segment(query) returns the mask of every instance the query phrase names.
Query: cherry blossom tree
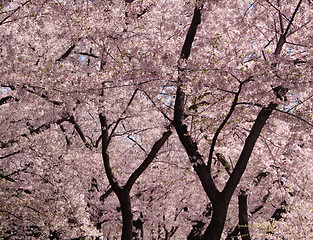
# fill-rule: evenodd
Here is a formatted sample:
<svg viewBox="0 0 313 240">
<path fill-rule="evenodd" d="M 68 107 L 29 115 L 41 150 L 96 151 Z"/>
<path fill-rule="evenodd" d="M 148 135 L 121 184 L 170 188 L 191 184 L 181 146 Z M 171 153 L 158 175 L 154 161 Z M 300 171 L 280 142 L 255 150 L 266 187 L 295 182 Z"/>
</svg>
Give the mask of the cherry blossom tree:
<svg viewBox="0 0 313 240">
<path fill-rule="evenodd" d="M 0 112 L 0 176 L 1 196 L 0 234 L 9 239 L 19 239 L 23 237 L 46 239 L 242 239 L 282 239 L 286 234 L 295 238 L 312 238 L 312 126 L 312 21 L 313 11 L 311 1 L 205 1 L 165 0 L 43 1 L 0 1 Z"/>
<path fill-rule="evenodd" d="M 210 145 L 207 165 L 204 161 L 204 157 L 199 153 L 198 149 L 199 142 L 193 140 L 191 133 L 183 122 L 185 119 L 185 107 L 188 102 L 186 96 L 189 85 L 194 96 L 199 90 L 199 86 L 202 82 L 202 87 L 209 87 L 211 78 L 197 76 L 200 80 L 196 86 L 188 84 L 189 80 L 194 81 L 194 76 L 190 78 L 188 71 L 188 59 L 191 53 L 191 47 L 195 39 L 197 28 L 201 23 L 201 19 L 203 8 L 203 3 L 198 3 L 195 8 L 193 18 L 186 36 L 184 44 L 181 52 L 181 65 L 178 66 L 178 84 L 174 112 L 174 124 L 180 140 L 184 147 L 207 195 L 213 206 L 213 214 L 209 224 L 206 229 L 203 236 L 204 239 L 220 239 L 223 230 L 227 215 L 227 210 L 232 197 L 246 168 L 257 140 L 268 119 L 275 110 L 282 113 L 288 114 L 290 112 L 279 109 L 279 102 L 273 101 L 273 97 L 267 96 L 263 93 L 262 100 L 254 101 L 261 96 L 259 95 L 262 89 L 254 87 L 248 91 L 251 96 L 241 96 L 243 88 L 251 82 L 257 82 L 261 87 L 266 87 L 267 83 L 276 77 L 281 79 L 280 74 L 286 74 L 284 66 L 282 71 L 277 70 L 279 64 L 283 65 L 287 64 L 279 58 L 285 43 L 293 45 L 305 47 L 310 45 L 287 42 L 287 36 L 291 38 L 294 33 L 298 31 L 312 20 L 309 19 L 297 28 L 290 30 L 294 22 L 303 1 L 299 1 L 297 5 L 290 10 L 289 17 L 282 13 L 279 5 L 277 9 L 271 2 L 266 2 L 278 12 L 280 31 L 272 31 L 279 37 L 277 42 L 270 41 L 263 47 L 268 48 L 269 44 L 273 45 L 273 55 L 267 58 L 263 50 L 258 53 L 254 52 L 248 52 L 242 62 L 233 59 L 233 53 L 229 60 L 224 61 L 227 54 L 223 54 L 223 69 L 216 67 L 220 62 L 208 62 L 207 65 L 211 65 L 221 76 L 221 70 L 236 81 L 238 86 L 236 90 L 230 89 L 231 84 L 227 80 L 222 78 L 218 83 L 214 77 L 213 84 L 223 86 L 218 89 L 234 96 L 230 105 L 230 108 L 213 135 Z M 224 179 L 223 187 L 217 185 L 212 176 L 212 163 L 213 155 L 219 135 L 225 129 L 226 125 L 231 117 L 236 114 L 236 107 L 242 104 L 256 106 L 261 108 L 248 134 L 244 137 L 242 150 L 239 150 L 239 154 L 231 157 L 239 159 L 233 164 L 233 169 L 230 171 L 230 166 L 225 159 L 221 160 L 221 155 L 217 152 L 217 158 L 225 168 L 229 175 L 229 179 Z M 250 239 L 250 235 L 248 229 L 246 198 L 245 194 L 240 194 L 239 199 L 239 230 L 243 239 Z M 289 89 L 305 83 L 296 81 L 301 77 L 299 76 L 293 81 L 285 77 L 280 85 L 274 87 L 274 83 L 270 86 L 274 94 L 279 100 L 287 102 L 287 93 Z M 266 83 L 262 83 L 259 79 L 262 75 L 267 77 L 267 72 L 256 72 L 260 61 L 257 60 L 263 56 L 265 64 L 269 63 L 275 75 L 265 79 Z M 244 14 L 239 15 L 240 20 L 244 21 L 248 11 L 253 11 L 257 7 L 252 4 Z M 252 44 L 258 45 L 261 43 L 255 43 L 254 36 L 249 34 L 244 36 L 252 40 Z M 263 14 L 265 10 L 261 6 L 263 13 L 257 11 L 253 13 L 253 17 Z M 296 65 L 298 61 L 290 59 L 286 56 L 284 60 L 291 62 Z M 193 102 L 189 109 L 198 109 L 198 104 Z M 201 101 L 199 104 L 209 105 L 201 96 Z M 245 47 L 240 43 L 232 47 L 239 48 Z M 284 108 L 288 108 L 290 103 L 284 104 L 280 103 Z M 288 65 L 292 72 L 296 72 L 298 70 Z M 228 83 L 228 87 L 221 83 L 224 79 Z M 294 49 L 292 46 L 289 51 L 294 55 Z M 262 28 L 258 26 L 260 31 L 266 35 Z M 200 133 L 196 133 L 201 134 L 206 131 L 200 128 Z M 243 99 L 244 102 L 239 102 L 239 96 Z M 299 117 L 305 123 L 312 125 L 305 120 Z M 218 41 L 222 37 L 218 32 Z M 235 62 L 236 66 L 232 66 L 231 62 Z M 200 115 L 203 118 L 207 112 Z M 191 117 L 197 117 L 197 112 Z M 231 32 L 228 26 L 227 33 Z M 311 66 L 309 63 L 308 67 L 310 70 Z M 287 88 L 286 84 L 291 84 Z M 228 153 L 228 155 L 233 155 L 233 153 Z M 254 93 L 255 88 L 258 92 Z M 241 38 L 243 34 L 239 33 Z M 211 98 L 211 102 L 215 100 Z M 231 132 L 235 132 L 233 128 Z"/>
</svg>

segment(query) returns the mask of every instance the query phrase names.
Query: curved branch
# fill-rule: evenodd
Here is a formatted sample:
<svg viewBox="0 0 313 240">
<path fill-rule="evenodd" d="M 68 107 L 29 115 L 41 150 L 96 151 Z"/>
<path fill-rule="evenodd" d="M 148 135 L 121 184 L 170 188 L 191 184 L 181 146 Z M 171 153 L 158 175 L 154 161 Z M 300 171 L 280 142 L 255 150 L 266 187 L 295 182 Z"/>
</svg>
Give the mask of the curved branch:
<svg viewBox="0 0 313 240">
<path fill-rule="evenodd" d="M 15 99 L 11 96 L 7 96 L 0 99 L 0 106 L 8 102 L 12 99 Z"/>
<path fill-rule="evenodd" d="M 313 127 L 313 124 L 302 118 L 301 117 L 291 113 L 287 112 L 277 109 L 274 109 L 278 112 L 283 113 L 296 118 L 299 120 L 303 121 L 303 122 L 312 127 Z"/>
</svg>

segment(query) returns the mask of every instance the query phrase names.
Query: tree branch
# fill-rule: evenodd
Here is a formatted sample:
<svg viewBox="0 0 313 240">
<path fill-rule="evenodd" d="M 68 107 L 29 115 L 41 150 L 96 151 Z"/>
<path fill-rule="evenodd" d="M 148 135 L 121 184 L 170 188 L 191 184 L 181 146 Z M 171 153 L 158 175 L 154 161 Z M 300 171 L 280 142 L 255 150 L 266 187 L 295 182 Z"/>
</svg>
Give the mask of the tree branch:
<svg viewBox="0 0 313 240">
<path fill-rule="evenodd" d="M 213 203 L 217 200 L 219 192 L 214 183 L 212 177 L 208 168 L 205 164 L 202 157 L 198 151 L 197 145 L 192 139 L 187 129 L 187 126 L 183 124 L 184 115 L 185 99 L 185 94 L 182 90 L 180 85 L 181 85 L 180 79 L 178 78 L 179 85 L 177 86 L 175 103 L 174 110 L 174 124 L 175 128 L 180 140 L 183 145 L 196 172 L 200 179 L 202 185 L 207 195 Z M 181 59 L 187 60 L 190 54 L 191 47 L 195 36 L 198 25 L 201 23 L 201 12 L 203 5 L 195 7 L 193 18 L 180 54 Z"/>
<path fill-rule="evenodd" d="M 276 57 L 280 54 L 283 46 L 286 42 L 286 39 L 291 26 L 293 23 L 295 17 L 300 6 L 302 2 L 302 0 L 300 0 L 292 16 L 286 29 L 283 33 L 280 34 L 279 40 L 276 46 L 275 53 L 274 53 Z"/>
<path fill-rule="evenodd" d="M 302 0 L 299 0 L 298 4 L 294 12 L 293 13 L 293 14 L 286 29 L 284 34 L 285 34 L 286 37 L 290 28 L 293 23 L 295 17 L 299 9 L 302 2 Z"/>
<path fill-rule="evenodd" d="M 226 201 L 229 201 L 245 170 L 254 147 L 257 140 L 260 135 L 261 131 L 265 125 L 272 112 L 278 105 L 274 103 L 270 103 L 268 107 L 262 108 L 258 115 L 248 136 L 246 139 L 243 149 L 234 169 L 222 192 L 224 195 Z"/>
<path fill-rule="evenodd" d="M 198 151 L 197 145 L 192 139 L 188 131 L 187 130 L 187 126 L 182 123 L 184 115 L 184 103 L 185 99 L 184 98 L 185 94 L 180 87 L 177 87 L 176 98 L 174 112 L 174 124 L 175 128 L 180 140 L 183 145 L 196 172 L 199 177 L 203 187 L 207 195 L 212 202 L 216 200 L 218 196 L 219 192 L 214 183 L 208 167 L 205 164 L 202 157 Z"/>
<path fill-rule="evenodd" d="M 2 178 L 8 181 L 13 182 L 14 182 L 14 179 L 8 176 L 3 174 L 0 172 L 0 178 Z"/>
<path fill-rule="evenodd" d="M 0 208 L 0 212 L 9 214 L 10 215 L 20 220 L 23 220 L 22 217 L 16 215 L 8 211 L 4 210 L 1 210 Z"/>
<path fill-rule="evenodd" d="M 128 135 L 127 138 L 134 143 L 144 152 L 146 152 L 146 151 L 136 140 L 132 139 L 130 135 Z"/>
<path fill-rule="evenodd" d="M 43 93 L 37 93 L 36 91 L 29 89 L 27 89 L 27 91 L 33 94 L 37 95 L 41 97 L 47 101 L 57 106 L 61 106 L 63 103 L 58 101 L 49 99 L 49 97 Z"/>
<path fill-rule="evenodd" d="M 91 53 L 81 52 L 74 52 L 80 55 L 88 56 L 91 57 L 95 58 L 99 58 L 99 57 Z"/>
<path fill-rule="evenodd" d="M 289 112 L 287 112 L 277 109 L 275 109 L 275 111 L 285 114 L 286 114 L 293 117 L 297 118 L 297 119 L 302 121 L 311 127 L 313 127 L 313 124 L 304 119 L 299 116 L 296 115 Z"/>
<path fill-rule="evenodd" d="M 108 130 L 108 126 L 106 118 L 104 114 L 100 112 L 99 116 L 101 125 L 102 137 L 102 153 L 103 161 L 107 177 L 111 186 L 113 190 L 118 196 L 122 189 L 119 185 L 113 174 L 110 164 L 109 156 L 107 152 L 108 147 L 110 140 L 109 142 Z"/>
<path fill-rule="evenodd" d="M 69 47 L 65 53 L 59 58 L 56 60 L 58 62 L 63 60 L 68 57 L 74 48 L 76 47 L 76 43 L 75 43 L 70 47 Z M 82 38 L 77 39 L 79 40 Z"/>
<path fill-rule="evenodd" d="M 0 156 L 0 159 L 3 159 L 11 156 L 17 154 L 21 152 L 19 149 L 18 151 L 16 151 L 12 153 L 2 156 Z"/>
<path fill-rule="evenodd" d="M 271 6 L 281 15 L 289 22 L 290 22 L 290 19 L 285 15 L 281 13 L 281 11 L 268 0 L 265 1 Z"/>
<path fill-rule="evenodd" d="M 6 17 L 0 22 L 0 26 L 5 23 L 5 21 L 9 18 L 15 13 L 22 7 L 31 1 L 30 0 L 26 1 L 27 2 L 20 4 L 22 5 L 13 10 L 11 14 L 10 14 Z"/>
<path fill-rule="evenodd" d="M 8 102 L 12 99 L 14 98 L 11 96 L 7 96 L 0 99 L 0 106 Z"/>
<path fill-rule="evenodd" d="M 69 119 L 69 122 L 72 123 L 75 129 L 84 143 L 87 148 L 92 148 L 92 147 L 87 141 L 84 134 L 81 129 L 77 122 L 76 121 L 74 117 L 75 116 L 71 116 Z"/>
<path fill-rule="evenodd" d="M 120 117 L 116 122 L 116 123 L 113 128 L 108 138 L 109 143 L 110 142 L 113 135 L 117 127 L 121 120 L 123 120 L 122 116 L 124 115 L 134 99 L 135 96 L 139 89 L 137 87 L 133 93 L 126 107 L 122 113 Z"/>
<path fill-rule="evenodd" d="M 151 150 L 146 158 L 143 162 L 133 173 L 129 178 L 124 188 L 126 191 L 130 191 L 132 187 L 135 182 L 140 176 L 147 168 L 156 156 L 160 149 L 164 144 L 170 136 L 172 133 L 170 130 L 168 131 L 163 133 L 162 137 L 157 141 L 154 144 Z"/>
<path fill-rule="evenodd" d="M 197 30 L 198 25 L 200 25 L 201 21 L 201 11 L 203 6 L 198 7 L 197 5 L 194 10 L 193 18 L 190 26 L 185 39 L 184 44 L 181 51 L 181 58 L 187 60 L 190 54 L 192 44 L 194 40 L 195 35 Z"/>
<path fill-rule="evenodd" d="M 213 156 L 214 148 L 219 134 L 226 124 L 233 113 L 237 104 L 238 100 L 242 87 L 246 82 L 251 81 L 252 81 L 252 78 L 249 78 L 242 82 L 240 82 L 240 83 L 238 91 L 235 94 L 235 96 L 230 109 L 228 113 L 225 118 L 216 131 L 213 137 L 210 149 L 208 161 L 208 168 L 211 169 L 211 165 Z"/>
<path fill-rule="evenodd" d="M 63 122 L 68 120 L 68 116 L 64 117 L 56 121 L 53 121 L 45 123 L 38 127 L 39 128 L 33 129 L 31 127 L 30 132 L 31 135 L 35 134 L 38 134 L 45 130 L 49 129 L 51 126 L 51 125 L 55 123 L 59 125 L 59 124 L 63 123 Z"/>
<path fill-rule="evenodd" d="M 105 193 L 100 196 L 99 200 L 102 202 L 104 202 L 104 201 L 113 191 L 112 187 L 108 189 Z"/>
</svg>

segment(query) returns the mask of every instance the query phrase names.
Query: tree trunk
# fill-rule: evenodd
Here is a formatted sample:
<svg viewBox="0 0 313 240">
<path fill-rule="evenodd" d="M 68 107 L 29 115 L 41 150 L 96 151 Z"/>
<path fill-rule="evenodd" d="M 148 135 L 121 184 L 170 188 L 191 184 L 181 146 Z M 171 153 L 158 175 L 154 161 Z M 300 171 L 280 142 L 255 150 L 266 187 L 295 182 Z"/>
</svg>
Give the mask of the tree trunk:
<svg viewBox="0 0 313 240">
<path fill-rule="evenodd" d="M 132 240 L 132 235 L 133 221 L 133 217 L 131 209 L 131 202 L 129 193 L 123 191 L 123 193 L 118 196 L 120 203 L 121 207 L 123 224 L 122 231 L 122 235 L 121 239 L 124 240 Z"/>
<path fill-rule="evenodd" d="M 247 195 L 246 193 L 242 191 L 239 196 L 239 227 L 240 233 L 242 240 L 251 240 L 250 233 L 249 234 L 248 216 L 248 208 L 247 199 Z"/>
<path fill-rule="evenodd" d="M 210 223 L 202 237 L 203 240 L 220 240 L 224 227 L 225 222 L 227 213 L 228 206 L 229 205 L 222 202 L 218 202 L 218 203 L 213 204 L 213 214 Z"/>
</svg>

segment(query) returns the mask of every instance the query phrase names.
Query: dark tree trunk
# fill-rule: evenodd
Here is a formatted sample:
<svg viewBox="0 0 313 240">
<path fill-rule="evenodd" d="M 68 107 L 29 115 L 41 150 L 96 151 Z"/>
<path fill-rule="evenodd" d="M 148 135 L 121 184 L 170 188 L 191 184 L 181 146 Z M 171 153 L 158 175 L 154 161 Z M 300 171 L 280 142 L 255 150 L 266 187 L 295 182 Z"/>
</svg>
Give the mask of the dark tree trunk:
<svg viewBox="0 0 313 240">
<path fill-rule="evenodd" d="M 227 214 L 228 204 L 226 204 L 222 202 L 218 202 L 218 203 L 213 204 L 213 214 L 210 223 L 202 237 L 203 240 L 220 240 L 222 232 L 223 232 L 225 222 Z"/>
<path fill-rule="evenodd" d="M 131 240 L 132 238 L 133 219 L 133 216 L 131 208 L 131 203 L 130 196 L 128 192 L 123 191 L 123 192 L 124 193 L 120 194 L 119 199 L 121 207 L 122 217 L 123 220 L 122 235 L 121 239 L 124 240 Z"/>
<path fill-rule="evenodd" d="M 249 234 L 248 216 L 248 208 L 247 199 L 247 195 L 245 192 L 241 192 L 239 196 L 239 229 L 242 240 L 251 240 L 250 233 Z"/>
<path fill-rule="evenodd" d="M 249 231 L 248 216 L 248 212 L 247 195 L 245 191 L 241 191 L 239 197 L 238 195 L 239 203 L 239 222 L 238 224 L 232 232 L 228 234 L 226 240 L 238 240 L 238 236 L 240 232 L 240 235 L 242 240 L 251 240 L 250 234 Z"/>
</svg>

